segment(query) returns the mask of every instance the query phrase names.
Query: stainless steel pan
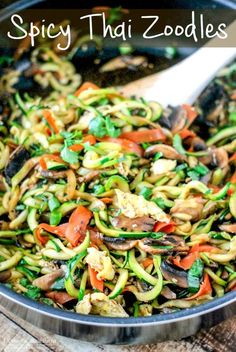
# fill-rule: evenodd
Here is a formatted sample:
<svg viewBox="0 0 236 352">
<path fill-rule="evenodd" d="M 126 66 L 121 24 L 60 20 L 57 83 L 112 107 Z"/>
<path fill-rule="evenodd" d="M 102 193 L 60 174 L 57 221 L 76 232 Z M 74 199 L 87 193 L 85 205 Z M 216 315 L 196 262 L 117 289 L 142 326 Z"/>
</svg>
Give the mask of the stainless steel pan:
<svg viewBox="0 0 236 352">
<path fill-rule="evenodd" d="M 222 297 L 199 306 L 169 314 L 154 315 L 149 317 L 129 318 L 110 318 L 88 315 L 82 315 L 67 311 L 57 309 L 36 302 L 14 292 L 5 286 L 0 284 L 0 304 L 8 310 L 40 328 L 68 337 L 103 344 L 142 344 L 181 338 L 189 336 L 194 334 L 202 328 L 208 328 L 236 314 L 236 292 L 231 292 Z M 210 7 L 221 6 L 236 9 L 235 2 L 226 0 L 222 1 L 212 1 L 198 0 L 189 2 L 187 1 L 173 1 L 171 6 L 184 8 L 193 7 Z M 37 9 L 45 3 L 49 6 L 53 6 L 52 1 L 37 0 L 27 1 L 22 0 L 3 10 L 0 14 L 0 20 L 2 21 L 7 18 L 13 13 L 18 12 L 22 9 L 37 4 Z"/>
</svg>

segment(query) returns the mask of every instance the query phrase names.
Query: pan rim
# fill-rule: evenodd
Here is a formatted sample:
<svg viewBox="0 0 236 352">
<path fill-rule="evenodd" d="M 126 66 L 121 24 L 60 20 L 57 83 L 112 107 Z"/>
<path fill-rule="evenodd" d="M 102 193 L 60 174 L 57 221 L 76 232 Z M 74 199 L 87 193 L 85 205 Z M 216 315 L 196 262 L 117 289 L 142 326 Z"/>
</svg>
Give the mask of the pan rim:
<svg viewBox="0 0 236 352">
<path fill-rule="evenodd" d="M 66 311 L 54 308 L 37 302 L 17 293 L 1 284 L 0 285 L 0 296 L 2 296 L 8 300 L 13 304 L 17 304 L 26 309 L 29 309 L 48 317 L 55 318 L 59 318 L 63 321 L 72 322 L 78 324 L 105 327 L 133 327 L 158 325 L 162 325 L 194 318 L 202 316 L 202 315 L 216 311 L 224 307 L 234 304 L 236 305 L 236 292 L 232 292 L 228 293 L 222 297 L 214 299 L 206 303 L 201 304 L 198 306 L 181 310 L 173 313 L 157 314 L 147 317 L 114 318 L 91 315 L 84 315 L 73 312 Z M 45 2 L 47 0 L 19 0 L 8 6 L 0 11 L 0 22 L 8 18 L 11 14 L 37 4 Z M 230 0 L 217 0 L 214 2 L 221 4 L 230 4 L 232 9 L 236 9 L 236 4 Z"/>
<path fill-rule="evenodd" d="M 22 307 L 51 318 L 60 318 L 61 320 L 78 324 L 105 327 L 133 327 L 158 325 L 162 325 L 194 318 L 219 310 L 224 307 L 235 304 L 236 306 L 236 292 L 232 292 L 228 293 L 222 297 L 214 299 L 210 301 L 191 308 L 186 308 L 176 312 L 161 314 L 157 314 L 147 317 L 130 317 L 126 318 L 110 317 L 106 317 L 94 315 L 85 315 L 74 312 L 66 311 L 52 307 L 46 305 L 33 300 L 15 292 L 2 284 L 0 284 L 0 296 L 2 296 L 13 303 L 21 306 Z"/>
</svg>

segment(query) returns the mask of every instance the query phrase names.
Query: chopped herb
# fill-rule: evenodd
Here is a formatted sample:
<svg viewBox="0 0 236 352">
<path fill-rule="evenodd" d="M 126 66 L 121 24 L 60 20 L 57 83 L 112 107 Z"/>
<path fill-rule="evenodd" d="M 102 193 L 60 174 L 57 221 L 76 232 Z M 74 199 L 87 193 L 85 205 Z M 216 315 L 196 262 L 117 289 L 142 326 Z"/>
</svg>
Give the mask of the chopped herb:
<svg viewBox="0 0 236 352">
<path fill-rule="evenodd" d="M 158 232 L 154 233 L 151 233 L 151 236 L 150 237 L 154 239 L 158 239 L 164 237 L 162 236 L 167 235 L 163 232 Z"/>
<path fill-rule="evenodd" d="M 193 168 L 193 172 L 194 171 L 199 174 L 199 175 L 204 176 L 208 174 L 209 170 L 207 167 L 202 164 L 199 164 Z"/>
<path fill-rule="evenodd" d="M 101 194 L 105 192 L 105 187 L 103 185 L 99 184 L 97 186 L 96 184 L 93 188 L 93 193 L 97 195 Z"/>
<path fill-rule="evenodd" d="M 91 120 L 89 126 L 89 133 L 99 138 L 101 138 L 107 135 L 113 138 L 117 138 L 120 133 L 120 129 L 115 127 L 115 125 L 110 118 L 110 117 L 106 116 L 108 117 L 97 116 L 97 117 Z"/>
<path fill-rule="evenodd" d="M 139 194 L 143 196 L 146 200 L 150 199 L 150 198 L 152 194 L 152 189 L 149 187 L 143 187 L 140 192 Z"/>
<path fill-rule="evenodd" d="M 105 120 L 106 128 L 107 129 L 107 133 L 110 137 L 115 138 L 119 136 L 120 134 L 120 129 L 115 127 L 114 123 L 111 120 L 108 116 L 107 116 Z"/>
<path fill-rule="evenodd" d="M 147 142 L 146 142 L 145 142 L 141 144 L 142 147 L 145 151 L 151 144 Z"/>
<path fill-rule="evenodd" d="M 181 135 L 176 134 L 173 139 L 173 146 L 178 153 L 182 155 L 185 155 L 186 154 L 186 150 L 184 148 L 182 144 L 182 140 L 180 136 Z"/>
<path fill-rule="evenodd" d="M 27 292 L 24 294 L 28 297 L 35 300 L 39 299 L 41 295 L 40 290 L 39 288 L 32 285 L 30 285 L 26 288 L 28 288 Z"/>
<path fill-rule="evenodd" d="M 60 154 L 62 159 L 67 162 L 71 164 L 73 164 L 77 163 L 79 159 L 78 158 L 78 154 L 76 152 L 72 151 L 65 145 L 64 145 L 63 149 L 62 149 Z"/>
<path fill-rule="evenodd" d="M 50 225 L 56 226 L 60 223 L 62 216 L 61 212 L 60 212 L 56 209 L 52 211 L 50 215 Z"/>
<path fill-rule="evenodd" d="M 236 111 L 232 111 L 231 113 L 230 111 L 229 117 L 229 121 L 235 123 L 236 123 Z"/>
<path fill-rule="evenodd" d="M 165 209 L 166 207 L 165 202 L 163 198 L 155 198 L 151 200 L 156 203 L 156 205 L 160 207 L 161 209 Z"/>
<path fill-rule="evenodd" d="M 188 286 L 189 292 L 194 293 L 195 293 L 199 290 L 200 286 L 200 280 L 202 277 L 204 265 L 201 259 L 196 259 L 192 266 L 188 272 Z"/>
<path fill-rule="evenodd" d="M 60 206 L 60 203 L 58 199 L 53 195 L 52 198 L 51 196 L 48 202 L 48 205 L 51 212 L 56 209 Z"/>
<path fill-rule="evenodd" d="M 163 156 L 163 153 L 161 152 L 157 152 L 154 156 L 153 160 L 155 161 L 159 159 Z"/>
<path fill-rule="evenodd" d="M 65 282 L 64 277 L 62 278 L 58 278 L 53 284 L 51 288 L 54 290 L 64 290 L 65 288 Z"/>
<path fill-rule="evenodd" d="M 44 298 L 44 297 L 40 299 L 41 303 L 42 303 L 46 304 L 50 306 L 54 306 L 54 304 L 53 300 L 52 300 L 48 298 Z"/>
<path fill-rule="evenodd" d="M 18 204 L 20 205 L 17 205 L 15 209 L 17 210 L 15 211 L 22 211 L 27 207 L 23 204 Z"/>
<path fill-rule="evenodd" d="M 97 116 L 97 117 L 91 120 L 89 126 L 89 133 L 99 138 L 101 138 L 105 136 L 106 135 L 106 131 L 105 120 L 101 116 Z"/>
</svg>

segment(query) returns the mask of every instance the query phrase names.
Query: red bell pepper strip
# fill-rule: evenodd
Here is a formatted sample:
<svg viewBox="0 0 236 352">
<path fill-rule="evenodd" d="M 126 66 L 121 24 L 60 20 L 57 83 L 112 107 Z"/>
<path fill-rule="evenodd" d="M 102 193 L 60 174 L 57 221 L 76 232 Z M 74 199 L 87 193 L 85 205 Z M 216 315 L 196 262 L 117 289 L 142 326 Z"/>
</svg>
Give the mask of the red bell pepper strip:
<svg viewBox="0 0 236 352">
<path fill-rule="evenodd" d="M 182 259 L 178 256 L 175 258 L 173 260 L 174 265 L 175 265 L 185 270 L 187 270 L 191 268 L 195 260 L 199 257 L 199 253 L 202 252 L 209 252 L 214 250 L 218 248 L 215 247 L 210 245 L 202 245 L 196 244 L 198 245 L 193 246 L 190 251 L 189 254 Z"/>
<path fill-rule="evenodd" d="M 197 293 L 190 297 L 186 298 L 186 300 L 190 300 L 195 299 L 204 295 L 209 294 L 212 292 L 212 289 L 209 277 L 210 276 L 206 273 L 205 272 L 203 282 L 201 283 L 199 291 Z"/>
<path fill-rule="evenodd" d="M 106 138 L 102 138 L 101 141 L 114 143 L 119 144 L 122 148 L 123 149 L 128 152 L 138 154 L 136 155 L 143 156 L 143 150 L 137 143 L 133 142 L 130 140 L 122 138 L 116 138 L 104 137 Z"/>
<path fill-rule="evenodd" d="M 92 135 L 88 135 L 83 138 L 82 143 L 86 143 L 87 142 L 91 145 L 97 144 L 96 143 L 96 138 Z M 74 144 L 70 146 L 69 149 L 75 152 L 76 152 L 80 151 L 84 149 L 84 146 L 81 144 Z"/>
<path fill-rule="evenodd" d="M 179 132 L 178 133 L 180 136 L 182 140 L 187 138 L 192 137 L 192 138 L 196 137 L 196 134 L 192 131 L 187 128 L 185 128 Z"/>
<path fill-rule="evenodd" d="M 140 263 L 142 264 L 144 268 L 146 268 L 150 265 L 153 264 L 153 258 L 146 258 Z"/>
<path fill-rule="evenodd" d="M 74 94 L 77 98 L 83 91 L 90 89 L 99 89 L 99 87 L 93 83 L 91 82 L 84 82 Z"/>
<path fill-rule="evenodd" d="M 175 224 L 176 223 L 170 222 L 171 223 L 161 222 L 156 222 L 153 229 L 154 232 L 164 232 L 168 234 L 172 233 L 174 232 L 176 227 Z"/>
<path fill-rule="evenodd" d="M 50 111 L 48 110 L 44 110 L 42 113 L 44 118 L 45 118 L 48 123 L 50 127 L 55 133 L 59 133 L 59 130 L 56 124 L 55 120 L 52 115 Z"/>
<path fill-rule="evenodd" d="M 47 165 L 45 159 L 47 159 L 61 163 L 62 163 L 66 164 L 65 163 L 62 158 L 61 159 L 58 155 L 50 154 L 45 154 L 39 159 L 39 163 L 42 168 L 42 169 L 47 170 Z"/>
<path fill-rule="evenodd" d="M 65 226 L 67 226 L 67 224 L 65 224 L 57 226 L 53 226 L 45 223 L 41 223 L 35 230 L 35 235 L 37 240 L 43 245 L 44 245 L 48 242 L 49 238 L 48 236 L 42 236 L 41 234 L 41 230 L 44 230 L 60 237 L 65 237 Z"/>
<path fill-rule="evenodd" d="M 97 277 L 97 272 L 89 265 L 88 264 L 88 269 L 89 275 L 91 286 L 95 289 L 100 290 L 98 291 L 103 292 L 104 288 L 104 284 L 103 280 L 99 280 Z"/>
<path fill-rule="evenodd" d="M 70 217 L 68 225 L 65 232 L 65 236 L 68 241 L 72 246 L 76 246 L 86 232 L 87 226 L 92 216 L 92 212 L 84 206 L 80 205 L 73 212 Z"/>
<path fill-rule="evenodd" d="M 120 138 L 124 138 L 132 141 L 136 143 L 152 142 L 163 141 L 167 138 L 161 129 L 161 128 L 155 128 L 157 129 L 153 129 L 129 132 L 122 133 L 120 136 Z"/>
</svg>

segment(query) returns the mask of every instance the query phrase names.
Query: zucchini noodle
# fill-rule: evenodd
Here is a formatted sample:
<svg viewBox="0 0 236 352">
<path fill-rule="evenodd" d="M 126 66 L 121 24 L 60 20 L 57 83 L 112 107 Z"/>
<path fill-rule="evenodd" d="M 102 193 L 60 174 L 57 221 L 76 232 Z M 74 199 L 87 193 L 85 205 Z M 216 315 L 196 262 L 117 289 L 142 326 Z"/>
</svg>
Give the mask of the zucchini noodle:
<svg viewBox="0 0 236 352">
<path fill-rule="evenodd" d="M 0 163 L 0 273 L 0 281 L 17 292 L 42 303 L 83 314 L 95 314 L 114 317 L 142 316 L 170 312 L 191 307 L 224 295 L 236 288 L 236 148 L 234 139 L 236 134 L 236 99 L 235 82 L 231 66 L 226 67 L 202 95 L 214 96 L 215 85 L 222 94 L 216 99 L 224 101 L 224 109 L 216 114 L 216 104 L 213 100 L 208 107 L 201 95 L 193 108 L 187 105 L 165 110 L 157 103 L 122 96 L 115 88 L 100 88 L 88 82 L 81 85 L 81 78 L 70 61 L 56 55 L 52 50 L 40 47 L 32 53 L 31 62 L 37 69 L 34 80 L 44 88 L 51 89 L 50 93 L 39 96 L 24 95 L 9 88 L 18 76 L 14 72 L 6 74 L 2 81 L 11 93 L 7 109 L 8 119 L 1 120 Z"/>
</svg>

